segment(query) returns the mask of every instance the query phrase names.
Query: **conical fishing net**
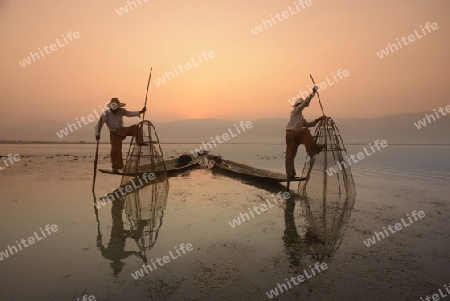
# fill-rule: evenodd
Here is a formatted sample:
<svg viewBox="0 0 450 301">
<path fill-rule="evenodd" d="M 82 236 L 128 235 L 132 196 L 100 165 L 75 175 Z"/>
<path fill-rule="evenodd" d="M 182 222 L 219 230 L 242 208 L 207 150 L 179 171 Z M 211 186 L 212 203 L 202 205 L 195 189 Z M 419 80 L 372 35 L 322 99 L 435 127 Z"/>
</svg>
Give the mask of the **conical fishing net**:
<svg viewBox="0 0 450 301">
<path fill-rule="evenodd" d="M 356 193 L 355 186 L 351 170 L 351 161 L 347 157 L 347 152 L 337 126 L 331 118 L 327 117 L 320 121 L 315 131 L 315 137 L 317 145 L 324 145 L 327 147 L 312 158 L 308 156 L 303 169 L 302 176 L 307 178 L 307 180 L 299 183 L 299 193 L 304 199 L 302 202 L 303 209 L 308 227 L 308 235 L 312 236 L 318 243 L 313 250 L 318 257 L 334 253 L 333 250 L 337 248 L 342 240 L 342 235 L 345 228 L 344 225 L 349 219 L 355 201 Z"/>
<path fill-rule="evenodd" d="M 125 202 L 125 210 L 130 221 L 134 236 L 141 250 L 149 250 L 154 244 L 157 237 L 160 226 L 161 228 L 163 212 L 167 202 L 168 186 L 167 171 L 164 159 L 163 154 L 155 128 L 149 120 L 144 120 L 138 124 L 138 135 L 132 138 L 126 161 L 121 183 L 122 188 L 128 188 L 127 193 L 124 198 Z"/>
<path fill-rule="evenodd" d="M 125 203 L 125 211 L 131 226 L 131 230 L 134 234 L 133 237 L 136 241 L 141 251 L 150 250 L 155 243 L 161 226 L 165 208 L 167 204 L 167 200 L 169 188 L 169 183 L 167 177 L 163 179 L 160 177 L 149 184 L 141 186 L 129 193 L 125 195 L 124 199 Z M 138 182 L 143 179 L 139 177 L 132 180 L 134 182 Z"/>
<path fill-rule="evenodd" d="M 121 184 L 124 185 L 134 177 L 147 173 L 153 173 L 157 177 L 165 178 L 167 172 L 162 150 L 160 145 L 158 136 L 154 127 L 150 121 L 145 120 L 139 123 L 138 128 L 139 135 L 132 138 L 125 165 Z"/>
</svg>

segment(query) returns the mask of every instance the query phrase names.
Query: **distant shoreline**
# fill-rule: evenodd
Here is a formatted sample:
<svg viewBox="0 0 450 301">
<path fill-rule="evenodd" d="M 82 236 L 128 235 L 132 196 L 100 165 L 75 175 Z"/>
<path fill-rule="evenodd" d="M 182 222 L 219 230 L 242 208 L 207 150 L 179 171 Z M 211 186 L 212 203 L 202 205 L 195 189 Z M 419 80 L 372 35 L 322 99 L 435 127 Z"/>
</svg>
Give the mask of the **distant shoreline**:
<svg viewBox="0 0 450 301">
<path fill-rule="evenodd" d="M 75 142 L 67 142 L 45 141 L 36 141 L 14 140 L 0 140 L 0 145 L 3 144 L 47 144 L 62 145 L 66 144 L 71 145 L 81 145 L 83 144 L 96 145 L 96 142 L 87 142 L 83 141 Z M 397 143 L 389 143 L 389 145 L 402 146 L 450 146 L 450 144 L 419 144 Z M 264 145 L 284 145 L 284 143 L 278 143 L 256 142 L 237 142 L 235 143 L 227 143 L 225 144 L 232 145 L 259 144 Z M 165 142 L 161 145 L 182 144 L 198 144 L 202 142 Z M 369 143 L 363 142 L 356 143 L 345 143 L 345 145 L 366 145 Z M 109 145 L 109 142 L 102 142 L 99 144 Z"/>
</svg>

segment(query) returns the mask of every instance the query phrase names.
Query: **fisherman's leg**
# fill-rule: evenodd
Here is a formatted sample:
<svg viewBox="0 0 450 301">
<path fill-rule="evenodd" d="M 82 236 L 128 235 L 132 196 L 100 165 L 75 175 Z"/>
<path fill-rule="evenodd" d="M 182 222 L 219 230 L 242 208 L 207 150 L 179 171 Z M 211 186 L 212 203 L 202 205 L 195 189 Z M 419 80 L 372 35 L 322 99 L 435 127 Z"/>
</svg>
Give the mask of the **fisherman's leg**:
<svg viewBox="0 0 450 301">
<path fill-rule="evenodd" d="M 288 178 L 295 176 L 294 160 L 296 151 L 295 143 L 294 138 L 294 131 L 290 130 L 286 130 L 286 151 L 285 162 L 286 174 Z"/>
<path fill-rule="evenodd" d="M 285 243 L 288 247 L 293 247 L 298 246 L 299 241 L 300 237 L 298 233 L 294 218 L 294 213 L 296 202 L 294 198 L 286 199 L 285 206 L 284 216 L 285 220 L 285 229 L 283 239 Z"/>
<path fill-rule="evenodd" d="M 136 143 L 141 144 L 143 141 L 143 137 L 142 128 L 137 124 L 136 124 L 129 127 L 127 127 L 126 136 L 134 136 L 136 140 Z"/>
<path fill-rule="evenodd" d="M 295 158 L 297 154 L 298 150 L 298 148 L 302 143 L 301 137 L 302 137 L 300 132 L 298 131 L 293 131 L 293 137 L 292 156 L 292 160 L 293 172 L 293 176 L 296 176 L 295 165 Z"/>
<path fill-rule="evenodd" d="M 303 128 L 302 131 L 301 139 L 303 143 L 305 146 L 307 154 L 311 157 L 312 157 L 319 153 L 318 152 L 317 145 L 314 138 L 311 134 L 308 128 Z"/>
<path fill-rule="evenodd" d="M 111 238 L 118 239 L 116 240 L 121 240 L 124 236 L 125 230 L 123 220 L 123 211 L 125 202 L 123 198 L 117 198 L 112 204 L 111 210 L 111 214 L 113 222 L 112 224 L 111 231 Z"/>
<path fill-rule="evenodd" d="M 119 135 L 118 135 L 114 132 L 110 132 L 111 152 L 111 157 L 112 169 L 121 169 L 123 168 L 122 147 L 122 141 L 123 137 Z"/>
<path fill-rule="evenodd" d="M 289 165 L 290 161 L 289 159 L 291 155 L 291 140 L 290 135 L 288 130 L 286 130 L 285 138 L 286 144 L 285 161 L 285 166 L 286 174 L 289 178 L 290 172 L 290 168 L 289 170 L 290 163 Z"/>
</svg>

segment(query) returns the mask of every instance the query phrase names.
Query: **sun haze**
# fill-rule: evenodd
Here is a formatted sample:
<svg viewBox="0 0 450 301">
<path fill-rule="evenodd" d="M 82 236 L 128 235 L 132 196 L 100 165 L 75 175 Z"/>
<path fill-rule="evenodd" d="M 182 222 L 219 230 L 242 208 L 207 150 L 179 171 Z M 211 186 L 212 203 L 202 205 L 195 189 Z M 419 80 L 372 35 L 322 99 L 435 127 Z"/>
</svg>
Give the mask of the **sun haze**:
<svg viewBox="0 0 450 301">
<path fill-rule="evenodd" d="M 153 66 L 152 81 L 150 85 L 147 117 L 157 122 L 198 118 L 249 119 L 289 117 L 290 100 L 296 98 L 300 91 L 309 92 L 312 86 L 310 72 L 322 86 L 320 94 L 326 113 L 334 117 L 377 117 L 390 114 L 427 111 L 446 105 L 449 38 L 448 1 L 442 0 L 428 2 L 415 0 L 383 1 L 271 1 L 265 0 L 233 1 L 144 1 L 43 1 L 1 1 L 0 35 L 2 47 L 1 102 L 3 108 L 0 113 L 2 125 L 23 120 L 69 122 L 78 117 L 88 115 L 114 97 L 120 98 L 131 111 L 143 108 L 149 69 Z M 320 114 L 316 98 L 307 112 L 312 115 Z"/>
</svg>

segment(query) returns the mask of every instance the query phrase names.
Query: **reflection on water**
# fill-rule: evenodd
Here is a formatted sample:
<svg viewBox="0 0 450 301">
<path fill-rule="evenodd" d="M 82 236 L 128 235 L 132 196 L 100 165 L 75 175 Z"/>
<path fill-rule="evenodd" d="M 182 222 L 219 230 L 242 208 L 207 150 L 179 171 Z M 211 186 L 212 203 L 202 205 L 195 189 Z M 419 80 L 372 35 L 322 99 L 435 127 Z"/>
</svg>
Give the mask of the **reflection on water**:
<svg viewBox="0 0 450 301">
<path fill-rule="evenodd" d="M 134 255 L 140 258 L 144 258 L 143 252 L 129 251 L 125 251 L 126 241 L 129 238 L 134 234 L 131 230 L 125 230 L 122 216 L 125 201 L 121 199 L 113 203 L 111 211 L 112 219 L 112 223 L 110 239 L 106 247 L 104 246 L 101 232 L 98 230 L 97 243 L 97 247 L 100 251 L 103 258 L 111 261 L 110 265 L 113 271 L 114 276 L 118 276 L 125 264 L 122 260 L 130 256 Z"/>
<path fill-rule="evenodd" d="M 218 176 L 216 177 L 226 176 L 242 183 L 273 193 L 277 193 L 281 191 L 285 191 L 287 190 L 286 186 L 285 186 L 279 182 L 273 182 L 263 181 L 249 177 L 243 177 L 239 175 L 236 175 L 232 173 L 225 173 L 219 170 L 213 169 L 211 169 L 213 175 Z M 294 191 L 290 191 L 291 195 L 295 193 Z"/>
<path fill-rule="evenodd" d="M 344 201 L 330 199 L 328 200 L 325 208 L 322 208 L 322 204 L 307 197 L 302 204 L 303 213 L 306 217 L 307 233 L 307 237 L 310 243 L 309 251 L 312 256 L 318 260 L 323 260 L 327 258 L 331 258 L 337 251 L 343 239 L 344 234 L 354 206 L 355 200 L 355 196 L 347 196 Z"/>
<path fill-rule="evenodd" d="M 150 251 L 155 244 L 161 227 L 165 208 L 166 208 L 169 185 L 167 175 L 153 181 L 146 185 L 134 189 L 123 197 L 113 202 L 111 210 L 112 224 L 110 238 L 106 247 L 103 243 L 103 239 L 101 231 L 97 208 L 94 206 L 96 216 L 98 225 L 97 246 L 101 253 L 102 257 L 108 260 L 113 271 L 113 275 L 117 277 L 122 270 L 125 264 L 122 260 L 131 256 L 135 256 L 142 259 L 143 263 L 147 263 L 146 251 Z M 134 241 L 140 251 L 134 251 L 126 250 L 126 243 L 131 240 Z M 125 226 L 123 218 L 125 217 L 128 222 Z M 130 181 L 128 187 L 133 187 Z"/>
<path fill-rule="evenodd" d="M 332 257 L 339 247 L 342 240 L 344 229 L 352 212 L 356 196 L 356 191 L 350 163 L 344 143 L 335 124 L 330 117 L 322 120 L 316 129 L 315 134 L 317 144 L 326 146 L 326 148 L 318 154 L 306 160 L 302 174 L 307 180 L 299 183 L 298 190 L 302 198 L 301 202 L 307 230 L 304 240 L 307 244 L 307 252 L 319 261 Z"/>
<path fill-rule="evenodd" d="M 283 237 L 284 245 L 290 261 L 291 265 L 297 267 L 301 265 L 302 259 L 309 256 L 318 261 L 322 261 L 332 257 L 337 251 L 343 239 L 345 232 L 354 204 L 354 198 L 341 202 L 341 206 L 336 206 L 337 202 L 330 202 L 329 206 L 323 208 L 321 202 L 315 202 L 308 198 L 291 198 L 286 201 L 284 214 L 285 224 L 285 229 Z M 299 215 L 295 215 L 295 207 L 298 202 L 301 203 L 304 219 Z M 301 238 L 298 229 L 305 226 L 306 230 Z"/>
</svg>

